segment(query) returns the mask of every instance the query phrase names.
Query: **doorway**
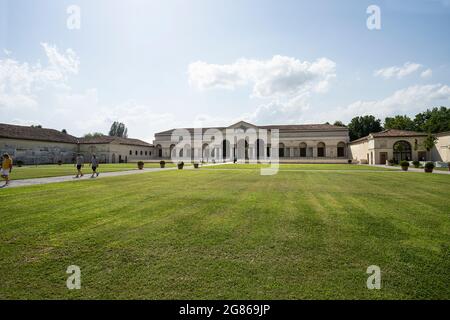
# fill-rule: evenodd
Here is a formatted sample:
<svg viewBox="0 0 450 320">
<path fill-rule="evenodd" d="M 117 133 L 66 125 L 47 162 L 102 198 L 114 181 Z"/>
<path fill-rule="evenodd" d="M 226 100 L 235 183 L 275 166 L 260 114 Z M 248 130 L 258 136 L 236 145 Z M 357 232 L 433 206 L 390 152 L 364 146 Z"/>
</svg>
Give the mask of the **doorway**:
<svg viewBox="0 0 450 320">
<path fill-rule="evenodd" d="M 387 152 L 380 152 L 380 164 L 385 165 L 387 160 Z"/>
</svg>

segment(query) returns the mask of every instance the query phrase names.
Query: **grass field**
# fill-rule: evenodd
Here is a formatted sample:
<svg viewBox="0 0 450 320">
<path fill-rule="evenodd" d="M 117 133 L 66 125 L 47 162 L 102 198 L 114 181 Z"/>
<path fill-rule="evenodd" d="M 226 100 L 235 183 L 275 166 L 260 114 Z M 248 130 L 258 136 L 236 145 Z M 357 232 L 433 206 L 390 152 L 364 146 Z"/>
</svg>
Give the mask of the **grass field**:
<svg viewBox="0 0 450 320">
<path fill-rule="evenodd" d="M 421 173 L 346 171 L 283 171 L 273 176 L 261 176 L 257 170 L 176 170 L 100 179 L 1 190 L 0 235 L 0 299 L 72 298 L 223 299 L 358 299 L 450 299 L 450 177 L 446 175 L 428 175 Z M 81 266 L 82 290 L 67 290 L 65 269 L 70 265 Z M 382 273 L 382 290 L 368 290 L 366 268 L 371 265 L 380 266 Z"/>
<path fill-rule="evenodd" d="M 12 172 L 11 179 L 16 180 L 21 179 L 38 178 L 60 176 L 76 175 L 76 167 L 72 164 L 65 164 L 61 165 L 46 165 L 14 167 Z M 98 172 L 112 172 L 129 170 L 133 170 L 137 169 L 137 163 L 122 163 L 120 164 L 100 164 L 100 167 L 98 168 Z M 159 163 L 145 163 L 144 168 L 158 168 L 160 167 Z M 89 164 L 85 164 L 82 170 L 84 174 L 91 174 L 92 172 Z M 171 163 L 166 163 L 166 167 L 171 167 L 176 165 Z"/>
<path fill-rule="evenodd" d="M 279 164 L 278 170 L 340 170 L 352 170 L 375 171 L 398 170 L 401 168 L 387 168 L 377 167 L 366 165 L 333 164 Z M 230 163 L 224 164 L 219 164 L 212 166 L 206 166 L 203 168 L 212 169 L 241 169 L 252 170 L 271 167 L 271 164 L 242 164 L 238 163 L 234 164 Z"/>
</svg>

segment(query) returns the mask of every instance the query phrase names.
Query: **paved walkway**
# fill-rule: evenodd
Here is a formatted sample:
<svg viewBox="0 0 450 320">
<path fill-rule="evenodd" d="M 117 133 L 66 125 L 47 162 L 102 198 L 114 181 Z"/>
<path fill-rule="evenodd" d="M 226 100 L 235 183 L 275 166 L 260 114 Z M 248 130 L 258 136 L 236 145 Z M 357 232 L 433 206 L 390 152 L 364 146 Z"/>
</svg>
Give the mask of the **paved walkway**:
<svg viewBox="0 0 450 320">
<path fill-rule="evenodd" d="M 80 178 L 74 178 L 74 175 L 68 176 L 46 177 L 42 178 L 38 178 L 15 180 L 10 181 L 8 188 L 27 186 L 44 184 L 64 182 L 71 181 L 90 180 L 99 179 L 107 177 L 123 176 L 124 175 L 140 174 L 149 172 L 153 172 L 169 170 L 173 170 L 178 169 L 175 167 L 168 168 L 148 168 L 141 170 L 130 170 L 111 172 L 102 172 L 98 177 L 91 179 L 91 174 L 86 174 Z"/>
<path fill-rule="evenodd" d="M 139 174 L 151 172 L 155 172 L 173 170 L 178 170 L 176 166 L 175 167 L 159 168 L 145 168 L 142 170 L 130 170 L 111 172 L 102 172 L 98 177 L 90 179 L 91 174 L 86 174 L 80 178 L 74 178 L 74 175 L 66 176 L 47 177 L 41 178 L 24 179 L 16 180 L 11 180 L 7 188 L 21 187 L 26 186 L 54 183 L 73 181 L 87 180 L 91 180 L 108 177 L 122 176 L 126 175 Z M 194 169 L 193 164 L 188 166 L 184 166 L 184 169 L 187 170 Z M 211 166 L 218 165 L 220 164 L 206 164 L 202 166 Z"/>
<path fill-rule="evenodd" d="M 425 173 L 423 168 L 415 168 L 410 166 L 408 169 L 408 172 L 418 172 Z M 450 171 L 446 170 L 447 171 L 439 170 L 434 169 L 433 172 L 433 173 L 438 174 L 450 174 Z M 374 166 L 382 168 L 388 168 L 392 169 L 393 168 L 397 168 L 398 170 L 402 170 L 401 169 L 400 167 L 396 167 L 384 165 L 374 165 Z"/>
</svg>

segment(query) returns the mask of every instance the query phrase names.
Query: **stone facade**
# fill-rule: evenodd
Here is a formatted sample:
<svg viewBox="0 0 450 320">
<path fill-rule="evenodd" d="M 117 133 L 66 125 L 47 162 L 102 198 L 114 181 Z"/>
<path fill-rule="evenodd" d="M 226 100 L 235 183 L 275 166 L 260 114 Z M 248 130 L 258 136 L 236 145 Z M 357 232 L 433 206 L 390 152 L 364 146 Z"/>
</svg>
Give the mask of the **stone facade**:
<svg viewBox="0 0 450 320">
<path fill-rule="evenodd" d="M 386 161 L 393 159 L 397 162 L 404 160 L 412 161 L 416 160 L 421 161 L 438 161 L 432 156 L 434 152 L 427 152 L 423 145 L 423 143 L 427 135 L 426 133 L 390 129 L 377 133 L 370 134 L 369 136 L 354 141 L 349 144 L 349 149 L 350 157 L 359 163 L 372 164 L 386 164 Z"/>
<path fill-rule="evenodd" d="M 432 156 L 435 161 L 448 162 L 446 163 L 450 162 L 450 132 L 442 132 L 444 133 L 437 134 L 438 141 L 437 142 L 435 148 L 432 149 Z"/>
<path fill-rule="evenodd" d="M 59 163 L 57 161 L 62 161 L 64 163 L 72 163 L 77 151 L 77 145 L 74 143 L 67 143 L 46 141 L 26 140 L 14 139 L 0 138 L 0 151 L 2 154 L 6 152 L 12 156 L 15 161 L 21 161 L 25 164 Z"/>
<path fill-rule="evenodd" d="M 154 146 L 155 146 L 155 159 L 170 159 L 175 153 L 187 160 L 201 160 L 206 162 L 231 161 L 235 158 L 239 160 L 246 160 L 269 161 L 277 153 L 281 162 L 312 162 L 343 163 L 348 161 L 348 148 L 349 136 L 347 128 L 323 124 L 299 125 L 282 125 L 258 126 L 241 121 L 228 127 L 204 128 L 195 128 L 173 129 L 155 134 Z M 184 141 L 184 147 L 180 150 L 176 150 L 179 142 L 176 136 L 172 137 L 175 130 L 186 133 L 188 141 Z M 278 130 L 279 134 L 278 143 L 273 144 L 272 133 Z M 239 134 L 241 130 L 242 139 L 229 134 L 231 132 Z M 257 134 L 251 138 L 249 132 L 254 132 Z"/>
<path fill-rule="evenodd" d="M 108 163 L 131 162 L 142 160 L 150 160 L 154 155 L 153 146 L 141 140 L 115 137 L 104 136 L 91 138 L 79 138 L 51 129 L 20 126 L 4 124 L 0 124 L 0 153 L 9 153 L 17 164 L 18 160 L 24 164 L 55 164 L 60 161 L 63 163 L 73 163 L 77 153 L 82 153 L 86 162 L 90 161 L 94 153 L 102 163 Z"/>
</svg>

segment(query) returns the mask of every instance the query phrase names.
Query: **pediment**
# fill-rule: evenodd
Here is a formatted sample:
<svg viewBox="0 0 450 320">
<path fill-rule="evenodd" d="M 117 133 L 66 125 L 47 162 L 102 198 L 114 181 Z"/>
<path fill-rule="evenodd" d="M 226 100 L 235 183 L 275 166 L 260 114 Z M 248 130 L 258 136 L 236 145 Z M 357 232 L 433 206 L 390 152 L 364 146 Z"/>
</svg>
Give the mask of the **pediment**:
<svg viewBox="0 0 450 320">
<path fill-rule="evenodd" d="M 245 130 L 250 128 L 257 129 L 258 127 L 250 123 L 244 121 L 240 121 L 234 124 L 229 126 L 228 128 L 233 129 L 243 129 Z"/>
</svg>

